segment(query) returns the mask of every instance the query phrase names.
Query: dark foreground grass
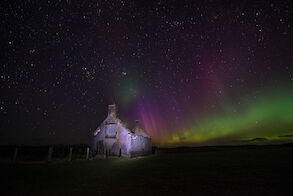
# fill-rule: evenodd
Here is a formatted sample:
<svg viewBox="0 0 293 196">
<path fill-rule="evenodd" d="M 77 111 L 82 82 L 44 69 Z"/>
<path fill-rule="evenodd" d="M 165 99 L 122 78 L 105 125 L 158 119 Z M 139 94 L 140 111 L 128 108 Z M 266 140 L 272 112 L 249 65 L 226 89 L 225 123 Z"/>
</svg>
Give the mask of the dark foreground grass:
<svg viewBox="0 0 293 196">
<path fill-rule="evenodd" d="M 102 160 L 84 161 L 44 163 L 19 163 L 13 164 L 1 163 L 1 195 L 152 195 L 269 195 L 293 195 L 292 186 L 293 188 L 293 147 L 288 147 L 276 148 L 260 149 L 247 149 L 211 151 L 165 151 L 159 154 L 148 157 L 132 159 L 120 158 L 115 158 Z"/>
</svg>

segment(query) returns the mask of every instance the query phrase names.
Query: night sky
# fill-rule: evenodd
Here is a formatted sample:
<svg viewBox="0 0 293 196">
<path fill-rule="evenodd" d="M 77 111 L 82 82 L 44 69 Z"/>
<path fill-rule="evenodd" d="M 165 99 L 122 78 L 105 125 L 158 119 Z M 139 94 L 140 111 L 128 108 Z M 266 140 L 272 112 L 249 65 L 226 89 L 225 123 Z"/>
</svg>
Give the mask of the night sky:
<svg viewBox="0 0 293 196">
<path fill-rule="evenodd" d="M 134 120 L 139 119 L 143 128 L 151 135 L 154 145 L 162 146 L 242 144 L 254 144 L 283 143 L 293 141 L 293 20 L 293 2 L 288 0 L 266 1 L 220 1 L 216 0 L 204 1 L 147 0 L 143 1 L 85 1 L 50 1 L 22 0 L 14 1 L 2 0 L 0 4 L 1 25 L 0 80 L 1 85 L 0 106 L 0 144 L 64 144 L 89 143 L 92 133 L 106 117 L 108 104 L 116 103 L 118 108 L 118 117 L 133 129 Z"/>
</svg>

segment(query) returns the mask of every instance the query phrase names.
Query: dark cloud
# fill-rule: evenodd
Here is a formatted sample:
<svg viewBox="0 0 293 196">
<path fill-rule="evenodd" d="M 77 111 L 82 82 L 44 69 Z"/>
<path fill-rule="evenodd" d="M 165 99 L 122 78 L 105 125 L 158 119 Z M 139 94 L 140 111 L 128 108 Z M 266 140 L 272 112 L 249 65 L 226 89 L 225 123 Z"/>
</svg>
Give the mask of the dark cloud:
<svg viewBox="0 0 293 196">
<path fill-rule="evenodd" d="M 248 141 L 254 142 L 263 141 L 267 141 L 269 139 L 265 138 L 254 138 Z"/>
<path fill-rule="evenodd" d="M 280 137 L 293 137 L 293 135 L 283 135 L 281 136 L 277 136 Z"/>
</svg>

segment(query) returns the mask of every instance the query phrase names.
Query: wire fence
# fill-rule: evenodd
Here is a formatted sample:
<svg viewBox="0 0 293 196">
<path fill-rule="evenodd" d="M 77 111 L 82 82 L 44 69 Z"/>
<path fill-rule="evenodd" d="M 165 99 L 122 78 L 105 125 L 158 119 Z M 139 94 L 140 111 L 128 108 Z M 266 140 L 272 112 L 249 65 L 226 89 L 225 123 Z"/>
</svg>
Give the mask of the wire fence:
<svg viewBox="0 0 293 196">
<path fill-rule="evenodd" d="M 85 144 L 78 144 L 74 145 L 57 145 L 35 146 L 0 146 L 0 160 L 5 161 L 10 161 L 14 162 L 21 161 L 45 161 L 49 162 L 56 161 L 61 161 L 84 160 L 88 160 L 91 158 L 89 145 Z"/>
</svg>

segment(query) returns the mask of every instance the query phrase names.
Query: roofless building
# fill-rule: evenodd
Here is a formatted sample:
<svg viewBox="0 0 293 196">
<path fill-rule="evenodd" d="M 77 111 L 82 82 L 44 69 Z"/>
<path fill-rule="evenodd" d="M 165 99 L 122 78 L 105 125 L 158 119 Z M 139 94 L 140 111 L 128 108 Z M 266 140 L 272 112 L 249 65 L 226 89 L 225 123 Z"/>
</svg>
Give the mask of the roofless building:
<svg viewBox="0 0 293 196">
<path fill-rule="evenodd" d="M 130 157 L 141 156 L 151 154 L 152 150 L 152 144 L 150 136 L 143 130 L 140 127 L 139 121 L 137 119 L 135 129 L 132 131 L 126 128 L 121 121 L 117 116 L 116 112 L 117 109 L 115 104 L 113 104 L 108 106 L 108 115 L 106 119 L 102 123 L 93 133 L 92 146 L 92 150 L 93 154 L 103 154 L 111 156 L 115 156 Z"/>
</svg>

